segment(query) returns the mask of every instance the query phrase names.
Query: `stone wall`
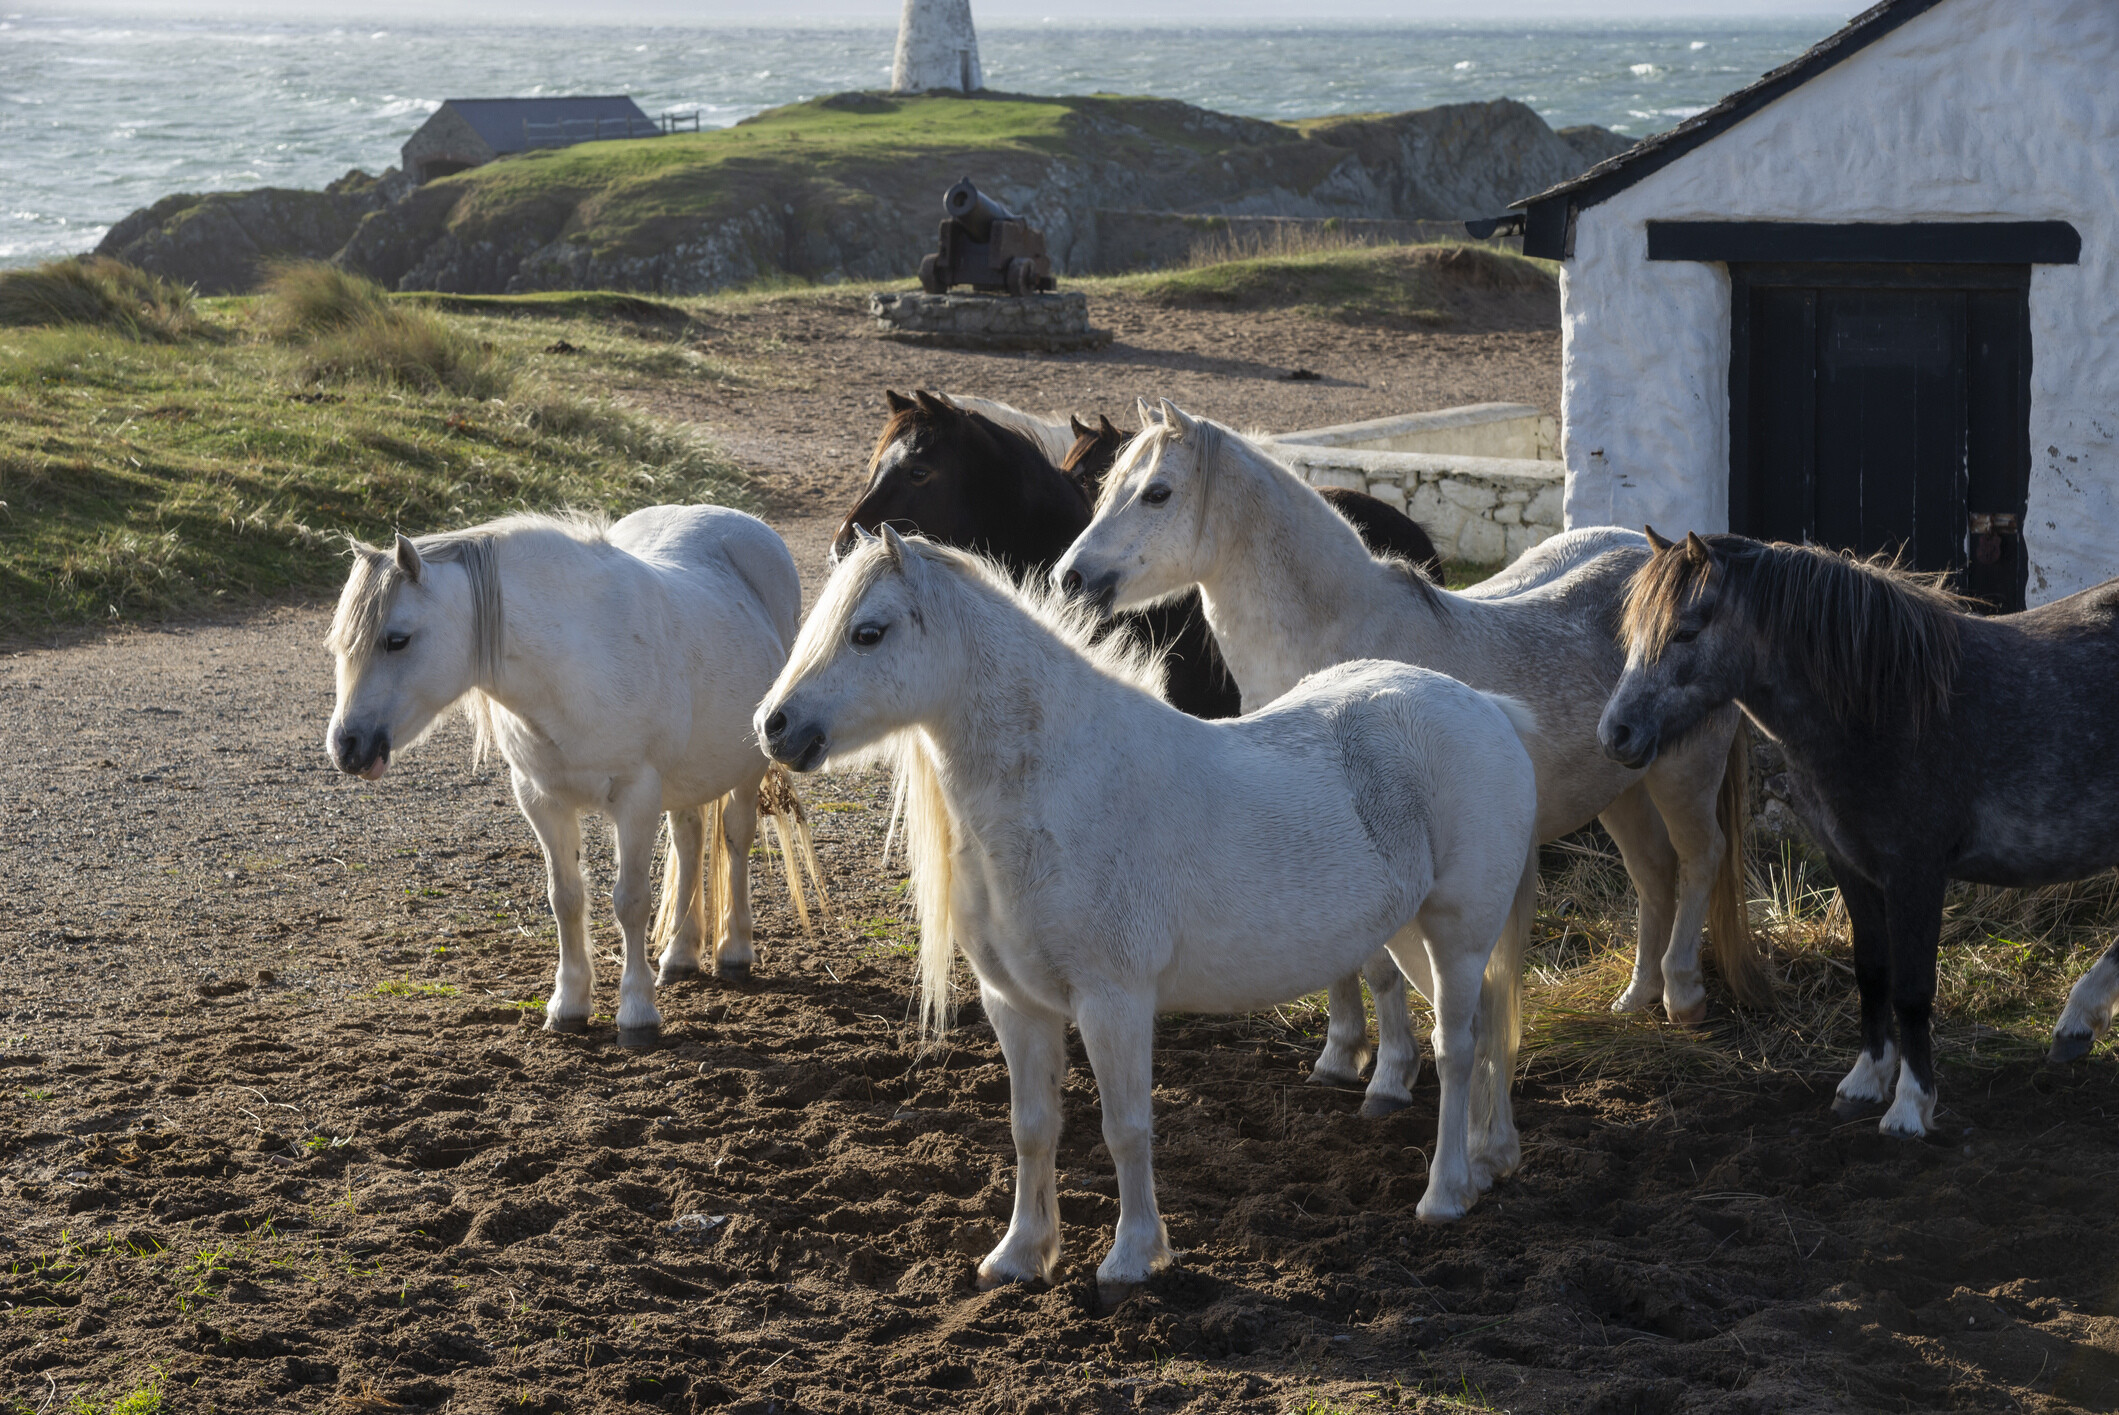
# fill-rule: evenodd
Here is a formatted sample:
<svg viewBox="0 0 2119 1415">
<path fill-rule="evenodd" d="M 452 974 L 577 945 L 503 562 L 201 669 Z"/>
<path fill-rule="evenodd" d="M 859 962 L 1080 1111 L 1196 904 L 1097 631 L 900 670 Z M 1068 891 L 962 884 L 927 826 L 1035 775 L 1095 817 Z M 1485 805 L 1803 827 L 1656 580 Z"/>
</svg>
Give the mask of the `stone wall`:
<svg viewBox="0 0 2119 1415">
<path fill-rule="evenodd" d="M 1488 565 L 1505 563 L 1560 530 L 1565 466 L 1556 461 L 1449 454 L 1394 452 L 1271 441 L 1266 444 L 1275 457 L 1317 487 L 1342 487 L 1365 492 L 1405 512 L 1428 532 L 1445 562 Z"/>
<path fill-rule="evenodd" d="M 948 347 L 1059 352 L 1101 347 L 1111 341 L 1111 332 L 1090 327 L 1086 295 L 1078 291 L 1015 296 L 948 293 L 899 293 L 884 291 L 871 294 L 869 309 L 876 333 L 899 342 L 926 343 Z"/>
<path fill-rule="evenodd" d="M 1310 429 L 1277 437 L 1279 443 L 1318 447 L 1340 447 L 1374 451 L 1434 453 L 1546 461 L 1559 460 L 1558 420 L 1527 404 L 1483 403 Z"/>
</svg>

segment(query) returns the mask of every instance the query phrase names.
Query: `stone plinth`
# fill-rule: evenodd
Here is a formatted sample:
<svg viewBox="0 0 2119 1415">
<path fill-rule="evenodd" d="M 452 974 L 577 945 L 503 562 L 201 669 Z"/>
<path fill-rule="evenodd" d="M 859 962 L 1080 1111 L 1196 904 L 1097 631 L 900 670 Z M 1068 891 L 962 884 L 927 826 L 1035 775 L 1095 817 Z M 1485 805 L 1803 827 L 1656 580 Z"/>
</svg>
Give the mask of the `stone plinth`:
<svg viewBox="0 0 2119 1415">
<path fill-rule="evenodd" d="M 877 292 L 870 297 L 870 309 L 878 335 L 895 340 L 960 348 L 1062 352 L 1102 347 L 1111 341 L 1111 332 L 1090 327 L 1085 294 L 1069 291 L 1025 296 Z"/>
</svg>

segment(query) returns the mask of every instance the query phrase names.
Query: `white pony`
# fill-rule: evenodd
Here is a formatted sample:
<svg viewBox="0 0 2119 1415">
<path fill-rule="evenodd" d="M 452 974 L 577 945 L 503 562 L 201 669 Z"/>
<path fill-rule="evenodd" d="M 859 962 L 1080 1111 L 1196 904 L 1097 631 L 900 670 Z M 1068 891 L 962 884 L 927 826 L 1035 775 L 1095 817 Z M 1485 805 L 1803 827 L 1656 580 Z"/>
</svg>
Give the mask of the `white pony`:
<svg viewBox="0 0 2119 1415">
<path fill-rule="evenodd" d="M 801 587 L 785 543 L 760 520 L 725 508 L 664 506 L 641 510 L 612 525 L 590 517 L 520 516 L 415 541 L 400 535 L 392 552 L 358 544 L 327 643 L 336 658 L 337 698 L 326 747 L 340 770 L 372 780 L 460 700 L 477 732 L 479 755 L 495 744 L 510 767 L 516 798 L 544 850 L 560 955 L 545 1027 L 580 1032 L 593 1010 L 585 896 L 580 863 L 580 815 L 593 810 L 612 820 L 618 843 L 613 901 L 625 944 L 617 1021 L 621 1042 L 648 1044 L 662 1024 L 647 966 L 651 866 L 659 818 L 667 811 L 673 834 L 655 937 L 663 944 L 659 982 L 697 976 L 711 907 L 714 968 L 725 976 L 746 977 L 754 958 L 748 868 L 766 770 L 749 727 L 750 711 L 785 661 L 798 621 Z M 795 877 L 799 854 L 816 882 L 815 861 L 785 776 L 765 790 L 798 908 L 808 918 Z"/>
<path fill-rule="evenodd" d="M 1598 818 L 1615 838 L 1636 888 L 1640 912 L 1635 973 L 1613 1010 L 1643 1010 L 1660 998 L 1671 1021 L 1695 1024 L 1707 1008 L 1698 954 L 1710 906 L 1721 973 L 1741 1001 L 1763 1003 L 1771 983 L 1747 924 L 1741 847 L 1746 749 L 1733 710 L 1715 713 L 1642 772 L 1618 766 L 1598 746 L 1597 721 L 1625 662 L 1615 634 L 1625 586 L 1649 552 L 1643 536 L 1613 528 L 1573 531 L 1537 547 L 1491 585 L 1454 595 L 1396 563 L 1373 559 L 1351 527 L 1302 479 L 1226 428 L 1188 416 L 1165 399 L 1157 412 L 1141 405 L 1143 427 L 1108 474 L 1091 523 L 1053 569 L 1054 579 L 1107 611 L 1139 606 L 1199 586 L 1209 625 L 1249 708 L 1272 700 L 1318 668 L 1357 657 L 1412 662 L 1526 702 L 1540 726 L 1527 742 L 1538 773 L 1539 840 L 1551 840 Z"/>
<path fill-rule="evenodd" d="M 1090 618 L 1048 594 L 1020 590 L 988 561 L 885 529 L 842 560 L 755 721 L 769 754 L 800 771 L 881 746 L 900 771 L 920 933 L 922 1022 L 947 1024 L 955 952 L 968 958 L 1009 1068 L 1018 1175 L 1012 1224 L 978 1269 L 981 1285 L 1051 1277 L 1060 1252 L 1055 1165 L 1067 1023 L 1078 1026 L 1095 1075 L 1121 1196 L 1115 1244 L 1097 1271 L 1106 1290 L 1140 1282 L 1174 1257 L 1155 1203 L 1150 1155 L 1153 1021 L 1159 1011 L 1234 1012 L 1267 1006 L 1348 974 L 1384 945 L 1436 1004 L 1434 1043 L 1441 1095 L 1436 1152 L 1418 1214 L 1431 1222 L 1455 1219 L 1520 1156 L 1497 1056 L 1513 1053 L 1519 960 L 1498 958 L 1482 1005 L 1482 977 L 1510 912 L 1534 906 L 1534 784 L 1519 706 L 1405 664 L 1357 663 L 1315 676 L 1257 715 L 1219 723 L 1190 718 L 1159 699 L 1153 661 L 1122 644 L 1092 642 Z"/>
</svg>

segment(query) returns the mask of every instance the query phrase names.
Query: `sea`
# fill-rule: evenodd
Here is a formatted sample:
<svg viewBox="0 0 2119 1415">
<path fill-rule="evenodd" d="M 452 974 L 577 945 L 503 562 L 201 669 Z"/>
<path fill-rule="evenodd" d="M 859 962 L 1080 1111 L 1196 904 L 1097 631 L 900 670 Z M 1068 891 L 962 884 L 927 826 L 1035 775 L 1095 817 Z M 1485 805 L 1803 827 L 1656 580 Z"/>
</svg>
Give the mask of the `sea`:
<svg viewBox="0 0 2119 1415">
<path fill-rule="evenodd" d="M 34 11 L 0 13 L 0 267 L 89 251 L 115 220 L 168 194 L 275 186 L 314 189 L 356 167 L 376 174 L 397 161 L 400 144 L 448 97 L 628 93 L 650 114 L 697 114 L 704 126 L 727 126 L 769 107 L 846 90 L 888 87 L 894 30 L 884 27 L 357 24 L 254 19 L 117 18 Z M 1636 138 L 1671 126 L 1801 52 L 1841 24 L 1843 13 L 1802 19 L 1245 27 L 1040 26 L 981 30 L 981 56 L 988 87 L 1015 92 L 1152 94 L 1267 120 L 1410 109 L 1505 96 L 1525 101 L 1556 127 L 1594 122 Z"/>
</svg>

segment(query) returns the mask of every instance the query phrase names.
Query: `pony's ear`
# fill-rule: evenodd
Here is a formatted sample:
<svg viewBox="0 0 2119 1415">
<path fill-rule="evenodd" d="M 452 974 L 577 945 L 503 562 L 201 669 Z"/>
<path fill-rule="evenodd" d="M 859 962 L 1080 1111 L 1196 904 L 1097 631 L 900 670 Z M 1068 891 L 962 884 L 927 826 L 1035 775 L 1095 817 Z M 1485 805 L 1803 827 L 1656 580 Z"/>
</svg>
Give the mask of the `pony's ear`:
<svg viewBox="0 0 2119 1415">
<path fill-rule="evenodd" d="M 1137 398 L 1137 415 L 1141 424 L 1144 429 L 1154 425 L 1158 420 L 1158 415 L 1150 406 L 1145 398 Z"/>
<path fill-rule="evenodd" d="M 1069 420 L 1070 430 L 1077 439 L 1095 436 L 1095 431 L 1080 419 L 1078 415 L 1070 415 Z"/>
<path fill-rule="evenodd" d="M 1651 525 L 1644 525 L 1644 533 L 1653 551 L 1659 553 L 1669 550 L 1674 543 L 1657 533 Z"/>
<path fill-rule="evenodd" d="M 884 395 L 887 409 L 893 414 L 904 412 L 914 407 L 914 402 L 893 390 L 885 388 Z"/>
<path fill-rule="evenodd" d="M 955 406 L 945 398 L 925 390 L 917 390 L 914 396 L 919 407 L 930 415 L 940 415 L 957 411 Z"/>
<path fill-rule="evenodd" d="M 1697 565 L 1705 565 L 1711 563 L 1712 557 L 1709 547 L 1693 532 L 1688 531 L 1684 546 L 1684 552 L 1688 562 Z"/>
<path fill-rule="evenodd" d="M 1178 431 L 1181 436 L 1193 430 L 1197 425 L 1197 421 L 1168 399 L 1160 399 L 1159 412 L 1163 420 Z"/>
<path fill-rule="evenodd" d="M 855 521 L 852 527 L 854 533 L 856 544 L 876 541 L 878 538 L 876 534 Z"/>
<path fill-rule="evenodd" d="M 394 556 L 397 566 L 409 581 L 415 584 L 420 582 L 423 570 L 423 563 L 415 544 L 400 531 L 396 537 Z"/>
<path fill-rule="evenodd" d="M 887 521 L 881 525 L 880 537 L 886 553 L 894 565 L 902 571 L 909 560 L 909 551 L 905 541 Z"/>
<path fill-rule="evenodd" d="M 1099 414 L 1099 423 L 1098 436 L 1110 438 L 1119 438 L 1125 436 L 1111 422 L 1107 415 Z"/>
</svg>

